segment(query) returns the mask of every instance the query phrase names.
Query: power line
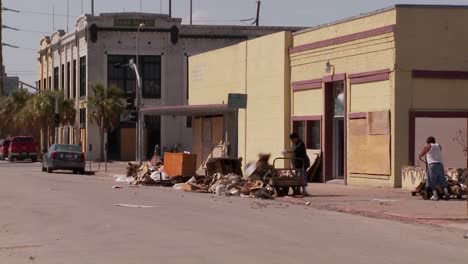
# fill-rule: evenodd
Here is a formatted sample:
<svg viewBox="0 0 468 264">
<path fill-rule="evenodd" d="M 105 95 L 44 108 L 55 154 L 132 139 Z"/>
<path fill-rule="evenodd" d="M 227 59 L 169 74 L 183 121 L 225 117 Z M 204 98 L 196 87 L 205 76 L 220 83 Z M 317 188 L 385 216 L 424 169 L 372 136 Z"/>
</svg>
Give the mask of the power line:
<svg viewBox="0 0 468 264">
<path fill-rule="evenodd" d="M 16 10 L 21 13 L 37 15 L 50 16 L 68 17 L 76 17 L 79 15 L 71 15 L 56 13 L 55 14 L 46 12 L 31 11 L 23 10 Z"/>
</svg>

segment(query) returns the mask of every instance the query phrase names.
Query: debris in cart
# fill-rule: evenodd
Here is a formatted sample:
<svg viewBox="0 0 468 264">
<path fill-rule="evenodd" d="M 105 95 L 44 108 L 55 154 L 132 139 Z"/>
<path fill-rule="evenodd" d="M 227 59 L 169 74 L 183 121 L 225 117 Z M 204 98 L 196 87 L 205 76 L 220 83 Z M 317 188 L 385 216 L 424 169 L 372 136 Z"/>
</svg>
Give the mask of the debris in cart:
<svg viewBox="0 0 468 264">
<path fill-rule="evenodd" d="M 450 196 L 451 197 L 455 197 L 458 199 L 462 199 L 464 195 L 468 195 L 468 191 L 467 186 L 463 184 L 458 182 L 457 180 L 447 179 L 448 189 Z M 423 180 L 416 188 L 413 192 L 412 190 L 412 196 L 420 195 L 424 200 L 426 200 L 430 198 L 430 194 L 432 193 L 432 190 L 428 190 L 426 186 L 426 180 Z M 438 191 L 442 196 L 442 190 L 437 190 Z"/>
</svg>

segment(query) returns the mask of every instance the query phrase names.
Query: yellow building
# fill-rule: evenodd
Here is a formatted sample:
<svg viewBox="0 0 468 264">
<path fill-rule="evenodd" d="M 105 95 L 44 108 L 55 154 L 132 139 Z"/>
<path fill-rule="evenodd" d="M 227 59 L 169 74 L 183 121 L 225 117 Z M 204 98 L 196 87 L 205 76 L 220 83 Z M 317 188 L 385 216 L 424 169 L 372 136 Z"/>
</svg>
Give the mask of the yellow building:
<svg viewBox="0 0 468 264">
<path fill-rule="evenodd" d="M 194 136 L 192 141 L 194 153 L 203 153 L 203 160 L 207 152 L 220 141 L 229 141 L 233 153 L 247 161 L 257 160 L 259 152 L 271 153 L 273 157 L 281 156 L 281 152 L 289 146 L 288 137 L 290 130 L 290 88 L 288 48 L 292 45 L 292 35 L 288 32 L 282 32 L 251 40 L 236 45 L 203 54 L 190 57 L 189 62 L 189 105 L 226 105 L 228 101 L 228 94 L 247 94 L 247 108 L 238 110 L 237 118 L 231 114 L 225 115 L 224 121 L 215 115 L 211 115 L 194 119 L 192 123 Z M 223 135 L 223 131 L 234 123 L 235 132 L 231 133 L 232 139 Z M 211 139 L 205 140 L 208 134 L 212 135 Z"/>
<path fill-rule="evenodd" d="M 255 159 L 258 152 L 269 152 L 276 156 L 289 145 L 287 137 L 291 131 L 299 133 L 308 149 L 322 152 L 322 174 L 317 180 L 322 182 L 339 181 L 349 184 L 388 187 L 402 187 L 401 167 L 417 161 L 417 155 L 427 136 L 433 135 L 444 147 L 445 166 L 450 167 L 465 167 L 465 160 L 461 148 L 453 139 L 459 130 L 465 131 L 468 123 L 468 48 L 468 37 L 465 33 L 465 26 L 468 22 L 468 6 L 397 5 L 393 7 L 293 33 L 279 33 L 192 57 L 189 62 L 190 105 L 226 104 L 228 93 L 243 93 L 248 95 L 248 107 L 244 110 L 239 110 L 238 127 L 238 155 L 248 160 Z"/>
<path fill-rule="evenodd" d="M 452 140 L 459 128 L 467 127 L 468 103 L 465 99 L 468 95 L 468 66 L 465 62 L 468 52 L 465 47 L 468 43 L 468 39 L 463 32 L 468 19 L 468 6 L 439 6 L 397 5 L 397 6 L 296 33 L 290 53 L 292 94 L 292 119 L 294 129 L 303 132 L 306 142 L 320 139 L 320 148 L 323 154 L 323 180 L 344 179 L 349 184 L 395 187 L 402 186 L 401 166 L 415 162 L 417 152 L 428 135 L 435 135 L 445 147 L 446 166 L 464 166 L 461 150 Z M 317 126 L 321 128 L 308 130 Z"/>
</svg>

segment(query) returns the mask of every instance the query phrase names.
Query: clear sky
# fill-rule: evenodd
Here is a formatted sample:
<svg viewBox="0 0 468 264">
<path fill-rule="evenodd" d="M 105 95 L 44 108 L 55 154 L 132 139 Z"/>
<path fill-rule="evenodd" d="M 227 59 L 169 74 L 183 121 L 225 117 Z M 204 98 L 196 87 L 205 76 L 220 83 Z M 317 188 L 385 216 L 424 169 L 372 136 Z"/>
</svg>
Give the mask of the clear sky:
<svg viewBox="0 0 468 264">
<path fill-rule="evenodd" d="M 41 36 L 50 35 L 53 29 L 67 29 L 67 0 L 3 0 L 5 7 L 21 11 L 20 13 L 4 12 L 3 20 L 4 25 L 20 29 L 20 31 L 15 31 L 8 29 L 3 29 L 4 43 L 19 46 L 19 50 L 4 46 L 4 61 L 6 68 L 6 72 L 10 75 L 20 76 L 21 80 L 31 84 L 37 80 L 37 52 Z M 468 5 L 468 0 L 406 0 L 401 1 L 383 0 L 262 0 L 260 24 L 265 25 L 290 26 L 313 26 L 398 4 L 441 4 Z M 244 25 L 249 23 L 239 21 L 254 17 L 256 10 L 256 0 L 193 0 L 194 22 L 198 24 L 231 24 Z M 95 0 L 95 13 L 115 12 L 128 11 L 126 12 L 140 11 L 140 0 Z M 91 0 L 69 0 L 69 10 L 68 25 L 72 30 L 78 15 L 82 14 L 82 2 L 84 13 L 90 13 Z M 167 13 L 168 0 L 141 0 L 143 12 L 156 13 Z M 189 12 L 189 0 L 173 0 L 173 16 L 184 18 L 184 22 L 188 22 Z M 53 11 L 56 15 L 52 16 Z"/>
</svg>

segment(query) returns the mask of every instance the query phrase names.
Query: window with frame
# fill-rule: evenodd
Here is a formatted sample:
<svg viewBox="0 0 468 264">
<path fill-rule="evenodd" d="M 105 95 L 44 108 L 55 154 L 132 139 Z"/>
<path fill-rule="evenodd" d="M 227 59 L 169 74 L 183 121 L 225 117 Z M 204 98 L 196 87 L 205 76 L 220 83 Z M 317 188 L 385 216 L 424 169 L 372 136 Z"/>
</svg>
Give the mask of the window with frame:
<svg viewBox="0 0 468 264">
<path fill-rule="evenodd" d="M 70 98 L 71 97 L 70 88 L 70 77 L 71 73 L 70 62 L 67 62 L 67 76 L 66 80 L 67 80 L 66 84 L 64 88 L 66 90 L 66 94 L 67 98 Z"/>
<path fill-rule="evenodd" d="M 64 91 L 65 89 L 65 78 L 64 80 L 65 74 L 65 66 L 63 63 L 61 66 L 61 86 L 59 90 Z"/>
<path fill-rule="evenodd" d="M 81 128 L 85 128 L 86 126 L 86 108 L 82 108 L 79 110 L 80 118 L 80 126 Z"/>
<path fill-rule="evenodd" d="M 300 121 L 293 121 L 293 131 L 303 140 L 305 144 L 307 149 L 321 149 L 321 124 L 320 120 L 302 120 Z"/>
<path fill-rule="evenodd" d="M 49 90 L 52 90 L 52 80 L 50 75 L 48 78 L 48 82 Z"/>
<path fill-rule="evenodd" d="M 108 85 L 117 87 L 123 90 L 127 94 L 134 93 L 136 88 L 136 76 L 134 70 L 127 66 L 131 58 L 135 60 L 135 56 L 131 55 L 108 55 Z M 161 56 L 146 55 L 148 56 L 139 56 L 139 67 L 142 79 L 142 97 L 145 98 L 157 99 L 161 98 Z"/>
<path fill-rule="evenodd" d="M 87 80 L 86 71 L 86 56 L 84 56 L 80 58 L 80 97 L 82 97 L 86 96 L 86 78 Z"/>
<path fill-rule="evenodd" d="M 59 67 L 55 67 L 54 70 L 54 78 L 53 89 L 56 91 L 58 91 L 59 85 Z"/>
<path fill-rule="evenodd" d="M 72 91 L 73 89 L 72 94 L 73 98 L 76 98 L 76 88 L 77 88 L 76 84 L 77 68 L 77 60 L 75 60 L 77 59 L 73 60 L 73 65 L 72 82 Z"/>
<path fill-rule="evenodd" d="M 120 55 L 107 55 L 108 81 L 108 85 L 109 87 L 113 86 L 118 88 L 122 90 L 126 94 L 134 93 L 136 86 L 136 77 L 134 72 L 128 65 L 130 59 L 134 59 L 136 56 Z"/>
<path fill-rule="evenodd" d="M 161 56 L 141 56 L 140 64 L 140 68 L 142 73 L 142 94 L 143 98 L 157 99 L 161 98 Z"/>
</svg>

